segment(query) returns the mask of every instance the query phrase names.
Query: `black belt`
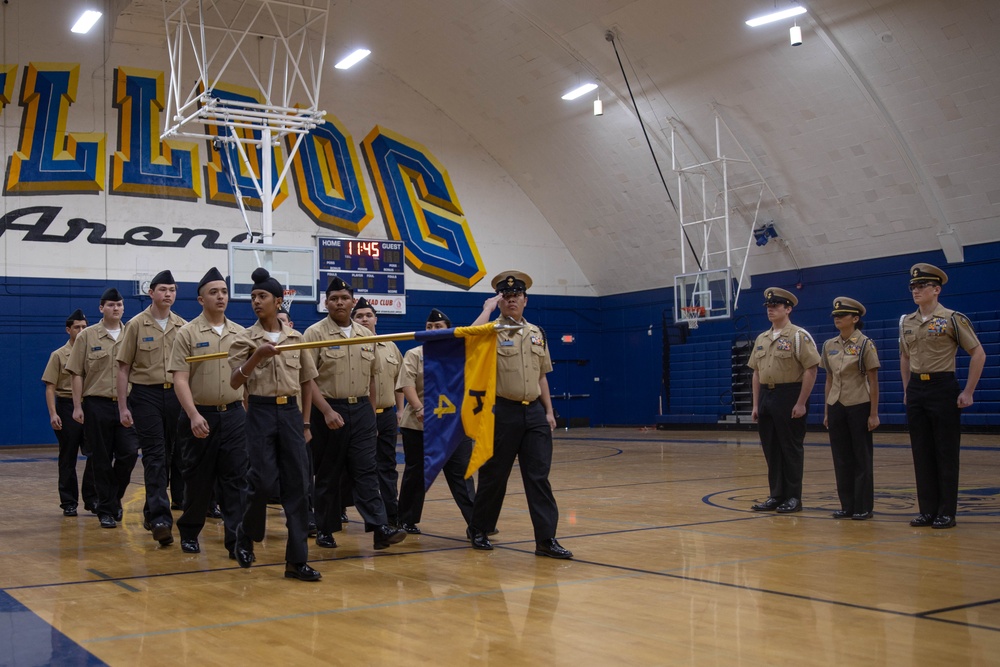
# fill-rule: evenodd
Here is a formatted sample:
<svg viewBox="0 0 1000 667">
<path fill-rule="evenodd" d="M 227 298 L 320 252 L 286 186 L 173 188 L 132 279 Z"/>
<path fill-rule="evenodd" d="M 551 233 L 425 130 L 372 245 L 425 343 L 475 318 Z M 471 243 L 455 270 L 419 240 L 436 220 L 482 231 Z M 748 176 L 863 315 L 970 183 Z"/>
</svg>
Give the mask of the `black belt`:
<svg viewBox="0 0 1000 667">
<path fill-rule="evenodd" d="M 235 401 L 227 404 L 217 405 L 206 405 L 196 404 L 196 409 L 200 412 L 207 412 L 212 413 L 225 412 L 231 409 L 233 409 L 242 404 L 242 401 Z"/>
<path fill-rule="evenodd" d="M 83 399 L 84 401 L 91 400 L 95 400 L 110 402 L 118 402 L 118 398 L 116 397 L 89 396 L 84 396 Z"/>
<path fill-rule="evenodd" d="M 68 402 L 72 403 L 72 396 L 68 397 L 56 396 L 56 402 Z"/>
<path fill-rule="evenodd" d="M 496 402 L 502 404 L 517 406 L 528 406 L 533 404 L 539 400 L 537 398 L 529 401 L 525 400 L 518 400 L 508 399 L 500 396 L 496 396 Z"/>
<path fill-rule="evenodd" d="M 945 372 L 923 373 L 916 373 L 911 371 L 911 379 L 921 381 L 929 381 L 947 379 L 954 379 L 956 376 L 955 372 Z"/>
<path fill-rule="evenodd" d="M 325 397 L 328 403 L 336 405 L 350 405 L 369 402 L 369 398 L 366 396 L 358 396 L 360 397 L 334 398 Z"/>
<path fill-rule="evenodd" d="M 796 386 L 801 387 L 802 382 L 793 382 L 791 383 L 761 383 L 761 387 L 769 390 L 773 390 L 781 388 Z"/>
<path fill-rule="evenodd" d="M 297 405 L 296 396 L 266 396 L 250 395 L 248 399 L 250 403 L 258 404 L 277 405 Z"/>
<path fill-rule="evenodd" d="M 166 383 L 149 384 L 133 383 L 133 386 L 139 386 L 148 388 L 153 389 L 172 389 L 174 385 L 170 382 L 164 382 Z"/>
</svg>

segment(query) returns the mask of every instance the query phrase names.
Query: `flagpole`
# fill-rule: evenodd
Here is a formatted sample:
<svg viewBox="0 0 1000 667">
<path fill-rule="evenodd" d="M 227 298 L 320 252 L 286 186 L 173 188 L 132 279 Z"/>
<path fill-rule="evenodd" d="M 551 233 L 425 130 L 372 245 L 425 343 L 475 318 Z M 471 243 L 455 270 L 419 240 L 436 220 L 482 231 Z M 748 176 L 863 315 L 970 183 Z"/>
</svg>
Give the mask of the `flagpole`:
<svg viewBox="0 0 1000 667">
<path fill-rule="evenodd" d="M 402 333 L 326 340 L 285 344 L 274 346 L 278 352 L 286 351 L 320 348 L 335 345 L 354 345 L 387 341 L 414 340 L 421 332 L 406 332 Z M 455 327 L 453 331 L 455 336 L 464 337 L 494 333 L 501 331 L 522 329 L 524 325 L 512 325 L 496 323 L 489 323 L 484 325 L 476 326 Z M 185 357 L 185 362 L 194 363 L 217 359 L 223 359 L 228 357 L 228 351 L 201 355 L 196 355 Z M 443 333 L 439 330 L 435 334 Z"/>
</svg>

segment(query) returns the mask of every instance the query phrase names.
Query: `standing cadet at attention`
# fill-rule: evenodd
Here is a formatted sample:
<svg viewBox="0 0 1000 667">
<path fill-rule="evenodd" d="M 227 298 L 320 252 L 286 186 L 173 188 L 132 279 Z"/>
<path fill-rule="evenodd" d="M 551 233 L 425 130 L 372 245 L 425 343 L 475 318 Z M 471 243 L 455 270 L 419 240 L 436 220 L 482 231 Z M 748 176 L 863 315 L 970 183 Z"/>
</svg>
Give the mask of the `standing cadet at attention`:
<svg viewBox="0 0 1000 667">
<path fill-rule="evenodd" d="M 871 519 L 874 499 L 873 472 L 873 444 L 872 431 L 879 426 L 878 408 L 879 398 L 878 369 L 880 365 L 874 342 L 861 332 L 862 325 L 861 318 L 867 310 L 860 302 L 846 297 L 838 297 L 834 300 L 832 316 L 840 335 L 826 341 L 823 345 L 820 364 L 826 371 L 824 394 L 824 425 L 828 428 L 841 509 L 833 513 L 833 518 L 862 520 Z"/>
<path fill-rule="evenodd" d="M 986 355 L 967 317 L 940 304 L 939 296 L 948 279 L 946 273 L 933 265 L 921 263 L 911 267 L 909 287 L 918 310 L 911 314 L 902 316 L 899 323 L 900 365 L 916 480 L 919 515 L 910 522 L 910 526 L 946 529 L 956 526 L 961 427 L 960 410 L 973 405 L 973 395 L 985 363 Z M 955 373 L 957 350 L 960 346 L 971 356 L 965 388 L 960 389 Z"/>
<path fill-rule="evenodd" d="M 234 340 L 245 329 L 224 316 L 229 298 L 227 283 L 219 271 L 213 266 L 198 283 L 198 298 L 203 313 L 178 331 L 168 365 L 182 411 L 178 424 L 177 451 L 184 476 L 184 512 L 177 522 L 182 550 L 187 553 L 200 553 L 198 537 L 205 524 L 206 514 L 214 503 L 215 489 L 219 489 L 226 550 L 235 558 L 236 529 L 243 515 L 244 505 L 242 499 L 247 470 L 245 427 L 246 415 L 242 401 L 243 390 L 231 387 L 227 358 L 206 360 L 193 363 L 186 361 L 186 357 L 213 353 L 228 352 Z"/>
<path fill-rule="evenodd" d="M 399 497 L 400 515 L 403 530 L 411 534 L 420 534 L 419 524 L 425 499 L 424 432 L 424 366 L 423 345 L 407 350 L 397 382 L 398 392 L 406 398 L 401 427 L 406 465 Z M 465 478 L 472 452 L 472 441 L 464 437 L 462 442 L 445 464 L 442 470 L 451 492 L 463 516 L 467 527 L 471 523 L 475 491 L 472 478 Z M 426 330 L 451 329 L 451 320 L 441 311 L 435 308 L 428 315 L 425 325 Z"/>
<path fill-rule="evenodd" d="M 166 367 L 177 332 L 187 322 L 170 310 L 178 292 L 171 271 L 165 270 L 154 276 L 150 284 L 149 295 L 152 301 L 150 306 L 130 320 L 125 329 L 117 354 L 118 367 L 117 390 L 120 397 L 129 396 L 118 403 L 121 422 L 126 427 L 135 426 L 142 455 L 146 498 L 143 510 L 144 526 L 163 547 L 174 543 L 171 531 L 173 520 L 167 489 L 171 476 L 173 449 L 180 408 Z M 179 474 L 174 473 L 172 486 L 174 504 L 182 503 L 183 484 Z"/>
<path fill-rule="evenodd" d="M 52 352 L 42 376 L 50 422 L 59 444 L 58 467 L 58 491 L 64 516 L 72 517 L 78 514 L 78 499 L 82 495 L 85 511 L 95 511 L 97 496 L 92 466 L 88 457 L 81 486 L 77 482 L 77 460 L 82 451 L 86 456 L 89 452 L 85 445 L 83 426 L 73 419 L 72 376 L 66 368 L 75 339 L 87 326 L 86 316 L 78 308 L 66 319 L 66 329 L 69 339 L 63 346 Z"/>
<path fill-rule="evenodd" d="M 376 367 L 375 384 L 375 408 L 377 425 L 376 463 L 380 492 L 390 525 L 400 526 L 397 489 L 398 479 L 396 449 L 400 415 L 403 408 L 403 397 L 395 391 L 396 381 L 401 370 L 402 356 L 394 341 L 381 341 L 375 344 Z M 376 327 L 378 320 L 375 310 L 365 298 L 361 297 L 357 300 L 352 311 L 352 319 L 377 335 Z"/>
<path fill-rule="evenodd" d="M 553 370 L 544 330 L 524 320 L 523 315 L 532 281 L 528 275 L 518 271 L 504 271 L 490 282 L 498 294 L 485 302 L 483 311 L 473 325 L 485 324 L 499 303 L 501 315 L 497 323 L 522 325 L 521 329 L 498 332 L 494 448 L 493 456 L 479 470 L 479 481 L 469 533 L 473 549 L 489 550 L 493 548 L 488 536 L 495 529 L 503 504 L 507 483 L 515 458 L 518 460 L 536 544 L 535 555 L 564 559 L 572 558 L 573 554 L 559 544 L 555 537 L 558 520 L 558 511 L 549 480 L 553 447 L 552 431 L 556 425 L 546 374 Z"/>
<path fill-rule="evenodd" d="M 803 452 L 809 395 L 815 383 L 820 356 L 813 340 L 805 330 L 791 323 L 790 315 L 798 300 L 791 292 L 778 288 L 767 288 L 765 292 L 765 304 L 771 329 L 757 336 L 748 365 L 754 371 L 752 381 L 753 400 L 752 419 L 759 424 L 759 436 L 767 464 L 770 495 L 765 501 L 752 506 L 753 511 L 774 511 L 788 513 L 801 511 L 802 478 L 804 461 Z"/>
<path fill-rule="evenodd" d="M 96 511 L 102 528 L 115 528 L 123 515 L 121 500 L 128 484 L 137 459 L 138 439 L 134 428 L 121 425 L 118 407 L 116 355 L 122 335 L 123 297 L 116 288 L 108 288 L 102 295 L 99 308 L 102 315 L 101 321 L 84 329 L 76 338 L 66 369 L 72 374 L 73 420 L 84 425 L 84 436 L 93 468 L 97 495 Z"/>
<path fill-rule="evenodd" d="M 374 549 L 380 550 L 402 541 L 407 533 L 390 525 L 380 493 L 375 458 L 377 435 L 374 403 L 376 364 L 374 344 L 338 345 L 336 340 L 371 336 L 372 332 L 350 319 L 354 301 L 351 288 L 335 275 L 329 282 L 326 292 L 327 317 L 306 329 L 304 339 L 309 342 L 334 341 L 328 346 L 305 351 L 319 372 L 315 383 L 320 393 L 307 399 L 312 406 L 311 421 L 313 437 L 311 444 L 315 469 L 315 509 L 317 528 L 316 546 L 333 548 L 337 546 L 332 534 L 342 529 L 341 474 L 346 466 L 354 485 L 355 505 L 365 521 L 366 531 L 374 532 Z"/>
<path fill-rule="evenodd" d="M 275 346 L 304 342 L 300 333 L 282 325 L 277 316 L 284 289 L 264 268 L 258 268 L 252 274 L 251 304 L 258 321 L 236 337 L 229 350 L 230 386 L 235 389 L 245 386 L 249 395 L 246 423 L 246 444 L 250 468 L 246 488 L 246 505 L 241 523 L 237 526 L 235 556 L 241 568 L 249 568 L 255 559 L 253 543 L 264 540 L 267 498 L 277 493 L 280 483 L 280 496 L 288 531 L 285 554 L 285 577 L 316 582 L 322 575 L 308 565 L 308 506 L 307 495 L 309 468 L 304 431 L 307 427 L 297 402 L 297 394 L 308 395 L 315 391 L 316 368 L 310 355 L 303 350 L 278 351 Z"/>
</svg>

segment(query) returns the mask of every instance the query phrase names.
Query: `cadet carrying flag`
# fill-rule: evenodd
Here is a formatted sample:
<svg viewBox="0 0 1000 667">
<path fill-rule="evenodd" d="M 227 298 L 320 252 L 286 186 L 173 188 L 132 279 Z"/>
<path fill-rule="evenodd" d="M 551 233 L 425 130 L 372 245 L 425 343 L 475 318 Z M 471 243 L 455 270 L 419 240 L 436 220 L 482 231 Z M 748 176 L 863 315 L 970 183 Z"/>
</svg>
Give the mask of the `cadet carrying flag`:
<svg viewBox="0 0 1000 667">
<path fill-rule="evenodd" d="M 437 475 L 465 438 L 473 440 L 472 456 L 465 477 L 471 476 L 493 454 L 494 412 L 496 381 L 496 329 L 493 322 L 478 326 L 416 332 L 415 339 L 424 343 L 424 467 L 425 489 L 429 489 Z"/>
</svg>

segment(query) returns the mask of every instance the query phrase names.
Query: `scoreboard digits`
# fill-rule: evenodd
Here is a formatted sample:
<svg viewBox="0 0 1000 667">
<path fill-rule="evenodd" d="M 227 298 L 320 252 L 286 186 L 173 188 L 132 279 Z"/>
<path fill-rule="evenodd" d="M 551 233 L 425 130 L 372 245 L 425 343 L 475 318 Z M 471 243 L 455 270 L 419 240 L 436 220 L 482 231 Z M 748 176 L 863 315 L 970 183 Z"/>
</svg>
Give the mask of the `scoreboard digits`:
<svg viewBox="0 0 1000 667">
<path fill-rule="evenodd" d="M 405 296 L 404 273 L 404 244 L 399 241 L 318 237 L 319 253 L 320 293 L 324 292 L 331 276 L 335 274 L 352 286 L 356 297 L 364 296 L 370 300 L 374 297 L 401 297 Z"/>
</svg>

